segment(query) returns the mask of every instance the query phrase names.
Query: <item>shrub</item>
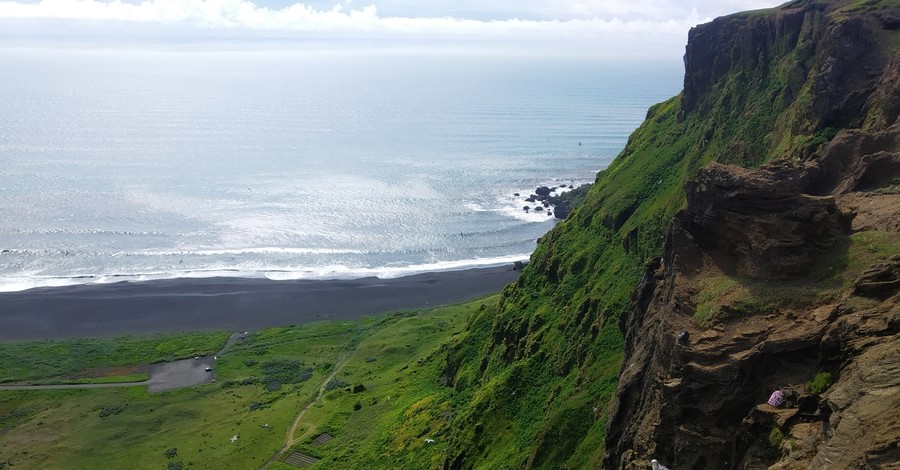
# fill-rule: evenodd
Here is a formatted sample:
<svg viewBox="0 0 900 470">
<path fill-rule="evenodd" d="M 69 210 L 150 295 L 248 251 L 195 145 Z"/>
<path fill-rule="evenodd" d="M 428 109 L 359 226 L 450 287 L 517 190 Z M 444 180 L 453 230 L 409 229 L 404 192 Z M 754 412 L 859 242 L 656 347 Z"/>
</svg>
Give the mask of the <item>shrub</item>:
<svg viewBox="0 0 900 470">
<path fill-rule="evenodd" d="M 173 447 L 169 448 L 165 451 L 165 456 L 169 459 L 170 459 L 174 458 L 177 454 L 177 448 Z"/>
<path fill-rule="evenodd" d="M 279 390 L 283 384 L 288 384 L 299 383 L 307 380 L 313 376 L 313 369 L 308 367 L 302 367 L 303 363 L 297 360 L 282 359 L 269 361 L 262 364 L 262 371 L 264 375 L 263 381 L 267 391 L 275 391 Z"/>
<path fill-rule="evenodd" d="M 281 389 L 282 384 L 280 381 L 276 380 L 267 380 L 265 383 L 265 387 L 264 387 L 266 391 L 273 391 L 271 392 L 277 391 Z"/>
<path fill-rule="evenodd" d="M 255 384 L 260 382 L 259 378 L 254 377 L 250 377 L 244 379 L 239 382 L 240 385 L 250 385 Z"/>
<path fill-rule="evenodd" d="M 781 445 L 784 439 L 784 435 L 780 428 L 774 425 L 770 432 L 768 437 L 768 441 L 771 446 L 775 448 L 780 448 Z"/>
<path fill-rule="evenodd" d="M 168 470 L 183 470 L 183 466 L 182 462 L 178 461 L 180 462 L 169 462 L 168 465 Z"/>
<path fill-rule="evenodd" d="M 256 401 L 252 401 L 249 406 L 249 410 L 251 411 L 255 411 L 261 409 L 265 407 L 262 403 Z"/>
<path fill-rule="evenodd" d="M 124 411 L 123 407 L 119 405 L 105 405 L 100 409 L 99 417 L 104 418 L 112 415 L 116 415 Z"/>
<path fill-rule="evenodd" d="M 719 310 L 718 308 L 715 308 L 708 304 L 699 304 L 694 315 L 695 320 L 702 326 L 709 326 L 718 314 Z"/>
<path fill-rule="evenodd" d="M 811 141 L 812 146 L 816 148 L 830 141 L 834 138 L 837 133 L 839 129 L 831 127 L 827 127 L 818 131 L 813 137 Z"/>
<path fill-rule="evenodd" d="M 813 380 L 807 383 L 806 387 L 809 393 L 817 395 L 820 394 L 829 388 L 833 383 L 833 377 L 831 373 L 825 372 L 819 372 L 813 379 Z"/>
<path fill-rule="evenodd" d="M 330 391 L 336 388 L 339 388 L 344 387 L 348 385 L 347 383 L 339 379 L 334 379 L 330 381 L 329 381 L 325 389 L 326 391 Z"/>
</svg>

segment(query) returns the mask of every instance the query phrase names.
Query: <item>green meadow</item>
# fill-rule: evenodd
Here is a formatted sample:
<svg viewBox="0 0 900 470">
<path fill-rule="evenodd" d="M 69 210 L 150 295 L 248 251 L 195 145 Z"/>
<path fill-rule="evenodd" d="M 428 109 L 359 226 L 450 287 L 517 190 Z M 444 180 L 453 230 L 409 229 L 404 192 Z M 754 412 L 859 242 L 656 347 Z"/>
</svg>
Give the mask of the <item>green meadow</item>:
<svg viewBox="0 0 900 470">
<path fill-rule="evenodd" d="M 422 311 L 399 312 L 352 321 L 326 322 L 253 331 L 217 359 L 215 383 L 150 395 L 143 386 L 94 389 L 0 391 L 0 469 L 32 468 L 51 469 L 112 468 L 155 469 L 246 469 L 253 468 L 292 469 L 282 460 L 297 452 L 319 462 L 313 468 L 432 467 L 440 463 L 446 443 L 440 434 L 452 416 L 448 398 L 452 390 L 441 383 L 447 346 L 462 336 L 473 313 L 495 308 L 497 296 L 468 303 Z M 101 382 L 146 378 L 135 371 L 149 363 L 188 357 L 220 349 L 229 333 L 158 336 L 8 343 L 0 345 L 0 375 L 4 382 L 33 383 L 88 381 Z M 334 438 L 320 445 L 312 440 L 325 432 Z"/>
</svg>

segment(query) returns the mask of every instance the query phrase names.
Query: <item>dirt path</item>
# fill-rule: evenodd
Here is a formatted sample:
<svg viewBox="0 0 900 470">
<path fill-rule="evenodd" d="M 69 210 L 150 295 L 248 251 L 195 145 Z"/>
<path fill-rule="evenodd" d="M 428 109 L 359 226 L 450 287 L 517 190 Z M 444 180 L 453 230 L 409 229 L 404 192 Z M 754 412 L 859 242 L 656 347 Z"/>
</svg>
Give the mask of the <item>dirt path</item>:
<svg viewBox="0 0 900 470">
<path fill-rule="evenodd" d="M 281 448 L 260 467 L 260 470 L 265 470 L 280 458 L 294 445 L 309 435 L 313 430 L 312 428 L 298 437 L 293 437 L 305 414 L 313 405 L 319 401 L 324 394 L 329 383 L 343 367 L 356 350 L 355 349 L 345 351 L 337 359 L 333 370 L 321 383 L 314 399 L 301 409 L 286 434 L 284 443 Z"/>
<path fill-rule="evenodd" d="M 37 385 L 0 385 L 0 390 L 43 390 L 66 389 L 84 389 L 109 388 L 139 386 L 148 385 L 150 381 L 146 380 L 147 381 L 133 382 L 101 383 L 69 384 Z"/>
</svg>

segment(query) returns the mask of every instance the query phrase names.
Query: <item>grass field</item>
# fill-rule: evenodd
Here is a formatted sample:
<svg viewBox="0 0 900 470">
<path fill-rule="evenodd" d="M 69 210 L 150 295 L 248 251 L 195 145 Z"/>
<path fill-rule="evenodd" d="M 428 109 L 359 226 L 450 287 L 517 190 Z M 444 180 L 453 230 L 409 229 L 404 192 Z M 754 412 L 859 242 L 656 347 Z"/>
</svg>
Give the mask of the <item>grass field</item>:
<svg viewBox="0 0 900 470">
<path fill-rule="evenodd" d="M 48 341 L 29 341 L 0 343 L 0 383 L 11 382 L 45 383 L 78 381 L 82 379 L 113 378 L 119 377 L 118 382 L 143 373 L 138 368 L 142 365 L 191 357 L 197 355 L 215 352 L 225 344 L 229 333 L 186 333 L 161 336 L 130 336 L 115 338 L 72 339 Z"/>
<path fill-rule="evenodd" d="M 0 391 L 0 468 L 84 469 L 93 468 L 175 469 L 180 468 L 240 469 L 257 468 L 283 448 L 296 415 L 307 408 L 289 440 L 297 442 L 282 457 L 295 449 L 322 460 L 315 468 L 371 468 L 392 462 L 398 452 L 416 459 L 422 468 L 436 465 L 442 444 L 437 433 L 433 445 L 424 442 L 449 414 L 441 398 L 451 390 L 440 385 L 442 347 L 464 331 L 469 315 L 484 304 L 495 304 L 496 297 L 475 302 L 418 312 L 401 312 L 353 321 L 329 322 L 261 330 L 238 342 L 216 362 L 217 383 L 160 394 L 148 394 L 144 387 L 80 390 Z M 76 340 L 0 344 L 0 369 L 6 381 L 67 380 L 85 376 L 84 370 L 130 370 L 130 366 L 214 351 L 224 343 L 228 333 L 162 337 Z M 335 439 L 315 448 L 312 439 L 326 431 Z M 268 468 L 295 468 L 278 461 Z M 141 374 L 122 374 L 112 377 L 141 378 Z M 323 385 L 326 391 L 316 400 Z"/>
</svg>

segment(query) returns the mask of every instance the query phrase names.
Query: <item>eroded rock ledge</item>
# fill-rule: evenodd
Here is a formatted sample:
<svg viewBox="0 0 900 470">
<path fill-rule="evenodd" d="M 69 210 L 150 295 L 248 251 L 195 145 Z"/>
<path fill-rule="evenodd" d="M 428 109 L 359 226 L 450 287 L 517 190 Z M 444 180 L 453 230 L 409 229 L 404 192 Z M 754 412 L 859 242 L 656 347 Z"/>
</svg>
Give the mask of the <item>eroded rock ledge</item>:
<svg viewBox="0 0 900 470">
<path fill-rule="evenodd" d="M 621 326 L 626 338 L 626 354 L 608 429 L 606 467 L 629 469 L 648 468 L 651 457 L 677 469 L 812 468 L 875 468 L 900 461 L 900 306 L 900 256 L 871 247 L 848 254 L 851 233 L 862 231 L 881 235 L 889 246 L 897 248 L 899 208 L 894 182 L 900 169 L 900 123 L 880 132 L 844 131 L 807 162 L 778 161 L 753 171 L 719 164 L 708 165 L 687 185 L 688 205 L 673 221 L 666 236 L 663 258 L 649 264 Z M 773 390 L 783 390 L 789 399 L 780 409 L 765 404 Z M 810 381 L 827 372 L 835 383 L 823 390 L 810 388 Z M 710 309 L 711 318 L 699 318 L 702 309 Z M 684 331 L 689 341 L 677 340 Z"/>
</svg>

